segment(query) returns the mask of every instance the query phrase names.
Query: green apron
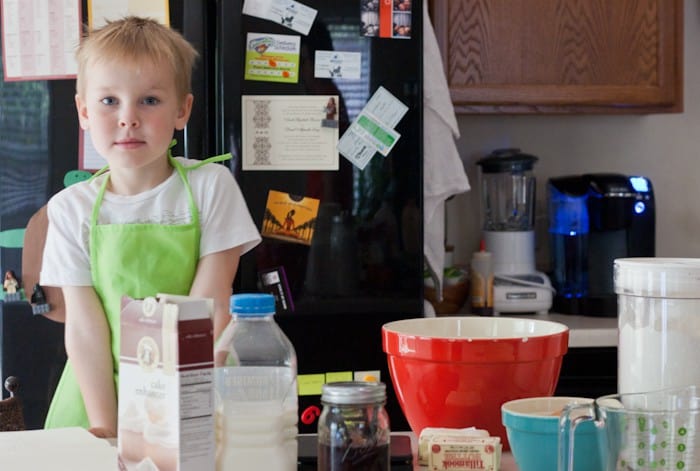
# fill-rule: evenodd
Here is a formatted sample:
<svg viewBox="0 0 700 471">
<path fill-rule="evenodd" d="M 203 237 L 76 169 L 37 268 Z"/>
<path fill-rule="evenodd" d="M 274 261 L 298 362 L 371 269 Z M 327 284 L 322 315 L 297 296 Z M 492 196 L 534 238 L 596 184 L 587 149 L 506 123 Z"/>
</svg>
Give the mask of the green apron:
<svg viewBox="0 0 700 471">
<path fill-rule="evenodd" d="M 189 167 L 182 166 L 168 153 L 169 161 L 181 177 L 187 192 L 191 216 L 191 223 L 179 225 L 146 224 L 142 223 L 97 225 L 98 215 L 109 177 L 106 178 L 98 193 L 92 212 L 90 226 L 90 256 L 93 285 L 102 303 L 112 336 L 111 343 L 115 389 L 118 385 L 121 296 L 127 295 L 133 298 L 142 298 L 162 293 L 188 295 L 192 284 L 199 257 L 200 233 L 199 214 L 186 173 L 210 162 L 219 162 L 231 158 L 230 154 L 213 157 Z M 47 416 L 45 428 L 78 426 L 86 428 L 90 427 L 82 396 L 71 363 L 68 359 L 53 397 Z M 106 168 L 96 173 L 93 178 L 104 172 Z"/>
</svg>

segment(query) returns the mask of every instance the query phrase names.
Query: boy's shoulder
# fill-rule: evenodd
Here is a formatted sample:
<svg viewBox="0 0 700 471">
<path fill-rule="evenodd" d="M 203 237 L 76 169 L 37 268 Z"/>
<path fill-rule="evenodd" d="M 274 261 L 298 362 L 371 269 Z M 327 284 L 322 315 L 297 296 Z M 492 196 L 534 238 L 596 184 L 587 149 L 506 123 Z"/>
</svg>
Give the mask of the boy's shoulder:
<svg viewBox="0 0 700 471">
<path fill-rule="evenodd" d="M 71 185 L 61 190 L 52 196 L 47 203 L 47 209 L 50 215 L 70 214 L 76 217 L 82 215 L 89 214 L 96 197 L 99 186 L 95 186 L 98 182 L 94 181 L 82 181 Z"/>
<path fill-rule="evenodd" d="M 91 180 L 80 181 L 64 188 L 55 194 L 50 198 L 49 203 L 63 202 L 63 201 L 76 199 L 85 199 L 83 198 L 93 199 L 97 193 L 100 186 L 100 182 L 103 177 L 101 176 Z"/>
<path fill-rule="evenodd" d="M 202 165 L 200 165 L 203 161 L 195 159 L 190 159 L 183 157 L 176 157 L 176 159 L 184 168 L 192 167 L 199 165 L 195 170 L 191 168 L 189 173 L 198 176 L 202 176 L 206 178 L 210 177 L 213 175 L 223 175 L 227 174 L 232 175 L 228 167 L 222 164 L 213 162 Z"/>
</svg>

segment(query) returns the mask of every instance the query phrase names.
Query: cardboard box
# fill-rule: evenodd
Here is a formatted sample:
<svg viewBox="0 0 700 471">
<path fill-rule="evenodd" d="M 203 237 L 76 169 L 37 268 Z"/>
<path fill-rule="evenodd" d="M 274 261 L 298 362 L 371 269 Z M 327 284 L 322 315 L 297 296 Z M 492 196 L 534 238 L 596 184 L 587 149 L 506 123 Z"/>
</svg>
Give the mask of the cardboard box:
<svg viewBox="0 0 700 471">
<path fill-rule="evenodd" d="M 215 462 L 213 327 L 212 320 L 213 300 L 160 294 L 155 298 L 136 300 L 126 297 L 122 299 L 120 353 L 118 432 L 119 468 L 123 471 L 160 471 L 213 470 Z"/>
</svg>

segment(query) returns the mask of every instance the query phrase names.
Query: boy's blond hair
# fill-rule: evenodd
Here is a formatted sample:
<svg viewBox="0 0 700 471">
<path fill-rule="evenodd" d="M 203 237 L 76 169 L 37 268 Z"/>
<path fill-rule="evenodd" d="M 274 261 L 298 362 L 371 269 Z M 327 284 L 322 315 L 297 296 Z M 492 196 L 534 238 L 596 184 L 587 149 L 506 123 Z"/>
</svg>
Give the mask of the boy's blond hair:
<svg viewBox="0 0 700 471">
<path fill-rule="evenodd" d="M 182 100 L 191 91 L 191 78 L 193 66 L 198 54 L 195 48 L 178 32 L 149 18 L 129 16 L 119 20 L 108 21 L 106 25 L 92 31 L 85 35 L 76 51 L 78 69 L 76 85 L 77 93 L 83 97 L 87 79 L 87 71 L 90 64 L 100 61 L 118 60 L 133 63 L 144 60 L 154 63 L 165 63 L 169 65 L 175 81 L 176 91 Z"/>
</svg>

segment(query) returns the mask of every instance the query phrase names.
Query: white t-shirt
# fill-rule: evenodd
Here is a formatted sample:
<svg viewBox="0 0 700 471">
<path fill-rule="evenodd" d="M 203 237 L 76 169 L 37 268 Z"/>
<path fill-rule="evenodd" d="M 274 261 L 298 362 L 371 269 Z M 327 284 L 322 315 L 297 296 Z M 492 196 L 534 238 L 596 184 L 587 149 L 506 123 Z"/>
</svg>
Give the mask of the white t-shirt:
<svg viewBox="0 0 700 471">
<path fill-rule="evenodd" d="M 89 245 L 90 218 L 97 195 L 106 175 L 102 175 L 94 179 L 74 184 L 53 196 L 48 203 L 47 212 L 49 223 L 40 276 L 40 284 L 44 286 L 92 286 Z M 253 221 L 239 187 L 229 169 L 222 165 L 211 163 L 186 172 L 199 213 L 201 230 L 200 257 L 242 245 L 242 253 L 249 251 L 260 242 L 261 237 Z M 126 196 L 116 195 L 106 190 L 99 213 L 98 224 L 154 223 L 167 225 L 184 224 L 191 221 L 188 194 L 180 176 L 174 168 L 171 176 L 155 188 L 136 195 Z M 186 167 L 200 162 L 178 157 L 177 161 Z"/>
</svg>

